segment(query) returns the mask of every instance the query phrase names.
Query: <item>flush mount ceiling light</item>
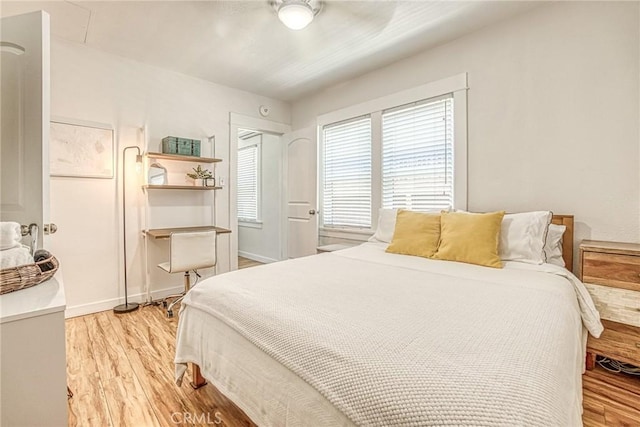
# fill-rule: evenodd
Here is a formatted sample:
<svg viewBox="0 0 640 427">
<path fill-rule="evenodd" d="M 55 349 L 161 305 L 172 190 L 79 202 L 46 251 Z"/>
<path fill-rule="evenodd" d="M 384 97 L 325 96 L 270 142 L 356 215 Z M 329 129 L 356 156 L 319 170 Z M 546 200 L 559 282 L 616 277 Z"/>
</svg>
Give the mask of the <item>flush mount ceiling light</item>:
<svg viewBox="0 0 640 427">
<path fill-rule="evenodd" d="M 284 25 L 293 30 L 299 30 L 304 28 L 310 23 L 319 12 L 321 7 L 321 2 L 317 0 L 279 0 L 272 3 L 272 4 L 277 13 L 280 20 Z"/>
</svg>

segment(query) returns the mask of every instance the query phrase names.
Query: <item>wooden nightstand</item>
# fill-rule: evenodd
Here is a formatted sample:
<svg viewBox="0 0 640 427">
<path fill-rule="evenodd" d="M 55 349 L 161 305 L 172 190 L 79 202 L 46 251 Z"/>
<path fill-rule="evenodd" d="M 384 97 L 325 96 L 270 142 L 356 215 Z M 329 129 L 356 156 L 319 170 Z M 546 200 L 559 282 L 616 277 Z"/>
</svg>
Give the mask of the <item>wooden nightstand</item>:
<svg viewBox="0 0 640 427">
<path fill-rule="evenodd" d="M 587 362 L 588 368 L 592 367 L 594 354 L 598 354 L 606 357 L 640 366 L 640 244 L 620 243 L 584 240 L 580 245 L 580 275 L 591 295 L 603 321 L 606 330 L 598 340 L 590 336 L 588 342 L 588 351 L 591 355 Z"/>
<path fill-rule="evenodd" d="M 608 372 L 595 364 L 595 356 L 600 355 L 622 362 L 640 366 L 640 244 L 620 243 L 584 240 L 580 245 L 580 254 L 579 275 L 590 293 L 601 316 L 604 330 L 600 338 L 596 339 L 589 335 L 587 345 L 587 372 L 583 377 L 584 415 L 585 425 L 610 425 L 623 426 L 640 425 L 640 378 Z"/>
</svg>

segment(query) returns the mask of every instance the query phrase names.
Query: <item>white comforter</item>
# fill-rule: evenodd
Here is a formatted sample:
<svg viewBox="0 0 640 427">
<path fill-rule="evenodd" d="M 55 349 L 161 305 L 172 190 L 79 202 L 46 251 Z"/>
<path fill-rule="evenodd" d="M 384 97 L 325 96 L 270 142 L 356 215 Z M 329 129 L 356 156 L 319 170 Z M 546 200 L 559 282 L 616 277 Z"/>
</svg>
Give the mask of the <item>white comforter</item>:
<svg viewBox="0 0 640 427">
<path fill-rule="evenodd" d="M 581 424 L 581 375 L 584 358 L 583 325 L 597 336 L 602 330 L 597 311 L 583 285 L 562 267 L 508 263 L 503 270 L 384 253 L 385 245 L 370 243 L 352 249 L 283 262 L 221 275 L 205 281 L 189 291 L 183 306 L 194 307 L 219 319 L 311 385 L 356 425 L 491 425 L 564 426 Z M 186 361 L 203 362 L 187 358 L 201 339 L 191 336 L 180 320 L 176 358 L 178 383 L 183 375 Z"/>
</svg>

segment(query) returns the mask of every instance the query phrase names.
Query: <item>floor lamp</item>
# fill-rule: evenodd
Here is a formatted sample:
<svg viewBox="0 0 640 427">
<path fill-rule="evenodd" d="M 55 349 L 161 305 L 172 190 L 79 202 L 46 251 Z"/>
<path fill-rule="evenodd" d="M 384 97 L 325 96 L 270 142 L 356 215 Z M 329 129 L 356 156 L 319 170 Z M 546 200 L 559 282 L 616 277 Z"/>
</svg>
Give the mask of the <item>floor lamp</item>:
<svg viewBox="0 0 640 427">
<path fill-rule="evenodd" d="M 122 176 L 122 205 L 123 227 L 123 241 L 124 263 L 124 274 L 125 296 L 125 303 L 117 306 L 113 309 L 115 313 L 119 314 L 131 312 L 139 308 L 139 303 L 129 303 L 128 298 L 127 262 L 127 247 L 126 224 L 126 152 L 130 149 L 136 149 L 137 151 L 136 160 L 137 166 L 142 164 L 142 155 L 139 147 L 135 146 L 130 146 L 125 148 L 124 148 L 122 157 L 123 159 Z"/>
</svg>

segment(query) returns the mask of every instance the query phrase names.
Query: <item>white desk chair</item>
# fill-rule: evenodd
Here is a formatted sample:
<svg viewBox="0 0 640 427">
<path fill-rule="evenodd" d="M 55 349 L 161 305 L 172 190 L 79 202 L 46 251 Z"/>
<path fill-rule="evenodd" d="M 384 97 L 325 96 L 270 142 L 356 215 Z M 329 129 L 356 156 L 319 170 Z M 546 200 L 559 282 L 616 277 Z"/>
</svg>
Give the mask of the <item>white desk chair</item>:
<svg viewBox="0 0 640 427">
<path fill-rule="evenodd" d="M 216 231 L 206 231 L 202 232 L 175 232 L 170 235 L 170 258 L 169 262 L 158 264 L 158 267 L 169 273 L 184 272 L 184 281 L 185 291 L 180 294 L 172 295 L 163 299 L 163 305 L 167 310 L 168 317 L 173 317 L 173 308 L 184 296 L 190 289 L 190 271 L 193 271 L 198 276 L 197 269 L 214 267 L 216 263 Z M 167 300 L 175 298 L 175 299 L 167 308 Z"/>
</svg>

